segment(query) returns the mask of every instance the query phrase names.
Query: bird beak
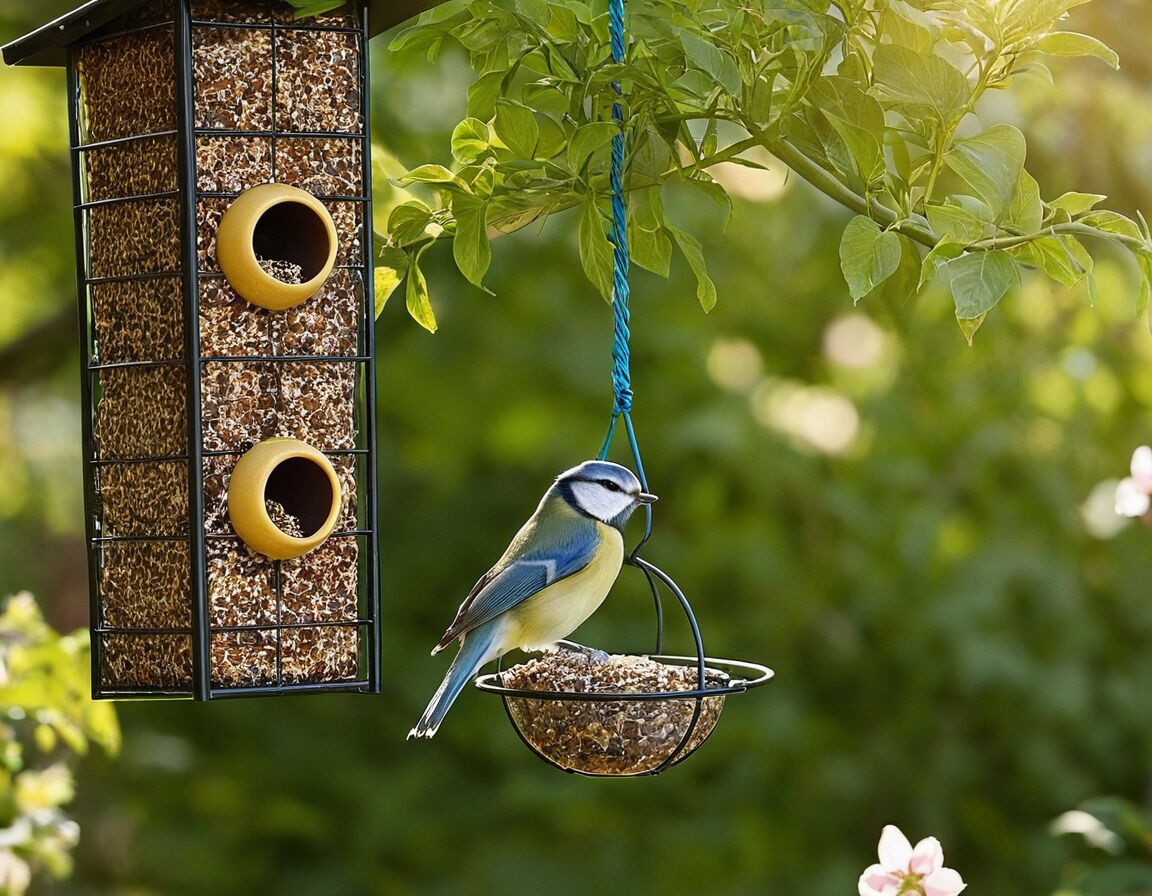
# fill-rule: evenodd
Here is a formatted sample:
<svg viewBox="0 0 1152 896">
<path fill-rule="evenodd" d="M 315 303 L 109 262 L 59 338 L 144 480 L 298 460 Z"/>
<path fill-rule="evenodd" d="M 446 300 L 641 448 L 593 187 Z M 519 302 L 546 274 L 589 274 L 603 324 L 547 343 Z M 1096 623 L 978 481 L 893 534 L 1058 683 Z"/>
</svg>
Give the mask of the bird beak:
<svg viewBox="0 0 1152 896">
<path fill-rule="evenodd" d="M 637 494 L 636 499 L 640 504 L 647 505 L 654 503 L 658 500 L 658 496 L 648 493 L 641 492 Z"/>
</svg>

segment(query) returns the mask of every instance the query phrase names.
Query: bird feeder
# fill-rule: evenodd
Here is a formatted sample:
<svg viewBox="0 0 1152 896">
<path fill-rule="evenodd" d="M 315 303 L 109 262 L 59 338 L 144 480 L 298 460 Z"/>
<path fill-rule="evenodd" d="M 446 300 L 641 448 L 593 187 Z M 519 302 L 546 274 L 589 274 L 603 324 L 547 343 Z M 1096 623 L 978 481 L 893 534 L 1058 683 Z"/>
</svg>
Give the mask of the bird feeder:
<svg viewBox="0 0 1152 896">
<path fill-rule="evenodd" d="M 773 670 L 758 664 L 705 657 L 701 631 L 682 589 L 665 573 L 633 552 L 625 563 L 644 572 L 657 610 L 656 646 L 653 655 L 592 655 L 585 649 L 562 643 L 559 650 L 531 662 L 476 677 L 477 688 L 501 696 L 509 719 L 520 738 L 539 758 L 562 771 L 592 777 L 640 777 L 657 775 L 687 759 L 712 733 L 727 698 L 767 683 L 774 675 Z M 676 598 L 690 627 L 696 650 L 695 656 L 663 656 L 663 614 L 658 582 Z"/>
<path fill-rule="evenodd" d="M 4 48 L 6 62 L 67 66 L 81 336 L 85 503 L 90 571 L 94 697 L 215 697 L 319 690 L 379 692 L 379 660 L 374 408 L 372 252 L 367 40 L 397 20 L 397 9 L 370 10 L 361 2 L 299 21 L 283 0 L 94 0 Z"/>
</svg>

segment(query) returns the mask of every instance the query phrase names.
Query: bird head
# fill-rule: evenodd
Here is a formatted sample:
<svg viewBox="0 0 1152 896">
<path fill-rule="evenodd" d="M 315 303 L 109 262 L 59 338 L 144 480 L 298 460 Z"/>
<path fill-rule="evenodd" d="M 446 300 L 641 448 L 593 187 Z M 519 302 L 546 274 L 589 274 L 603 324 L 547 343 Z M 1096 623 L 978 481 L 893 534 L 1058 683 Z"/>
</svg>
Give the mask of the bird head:
<svg viewBox="0 0 1152 896">
<path fill-rule="evenodd" d="M 644 492 L 640 481 L 632 471 L 621 465 L 606 461 L 590 460 L 566 471 L 558 476 L 554 487 L 568 504 L 579 513 L 616 527 L 622 529 L 634 511 L 640 506 L 650 504 L 657 500 L 657 496 Z"/>
</svg>

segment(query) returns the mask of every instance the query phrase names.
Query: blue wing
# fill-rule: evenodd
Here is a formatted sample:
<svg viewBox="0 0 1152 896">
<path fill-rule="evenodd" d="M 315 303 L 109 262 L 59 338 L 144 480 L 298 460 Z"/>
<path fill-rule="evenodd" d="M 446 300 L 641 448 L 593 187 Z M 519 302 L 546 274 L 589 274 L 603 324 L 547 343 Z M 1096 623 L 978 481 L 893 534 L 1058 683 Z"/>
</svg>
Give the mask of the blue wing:
<svg viewBox="0 0 1152 896">
<path fill-rule="evenodd" d="M 477 582 L 461 606 L 455 619 L 437 645 L 436 650 L 440 650 L 462 635 L 500 615 L 552 584 L 584 569 L 594 556 L 599 540 L 595 525 L 592 521 L 581 518 L 556 521 L 549 525 L 534 518 L 524 528 L 498 563 Z"/>
</svg>

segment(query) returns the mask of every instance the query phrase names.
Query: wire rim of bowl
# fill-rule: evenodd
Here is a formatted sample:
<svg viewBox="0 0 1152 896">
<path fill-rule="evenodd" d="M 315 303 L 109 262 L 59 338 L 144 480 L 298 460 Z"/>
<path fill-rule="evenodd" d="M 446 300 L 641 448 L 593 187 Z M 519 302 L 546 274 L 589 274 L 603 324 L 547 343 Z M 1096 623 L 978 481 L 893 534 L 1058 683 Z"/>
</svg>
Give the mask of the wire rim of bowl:
<svg viewBox="0 0 1152 896">
<path fill-rule="evenodd" d="M 479 675 L 474 680 L 474 686 L 480 690 L 507 698 L 601 702 L 669 700 L 720 697 L 738 694 L 767 683 L 776 675 L 771 668 L 751 662 L 704 657 L 705 668 L 728 674 L 730 670 L 753 674 L 751 678 L 731 678 L 728 684 L 713 688 L 695 688 L 691 690 L 646 692 L 600 692 L 550 691 L 512 688 L 502 684 L 500 678 L 504 671 Z M 656 662 L 685 666 L 697 666 L 699 657 L 660 655 L 636 655 Z"/>
</svg>

